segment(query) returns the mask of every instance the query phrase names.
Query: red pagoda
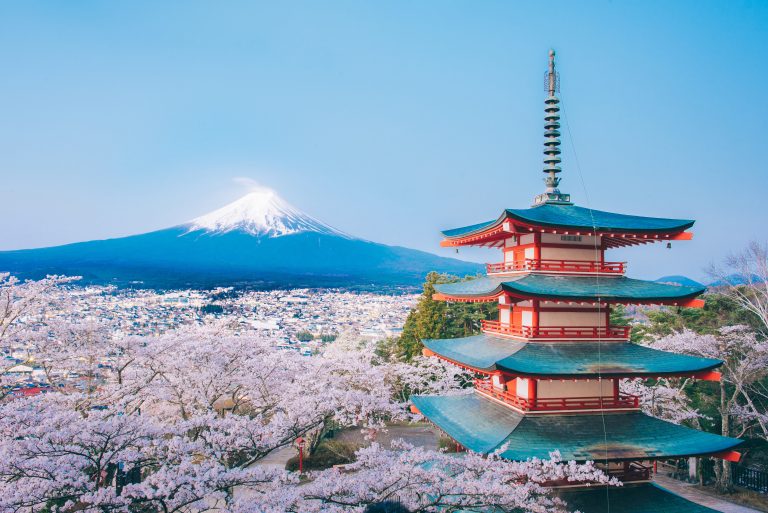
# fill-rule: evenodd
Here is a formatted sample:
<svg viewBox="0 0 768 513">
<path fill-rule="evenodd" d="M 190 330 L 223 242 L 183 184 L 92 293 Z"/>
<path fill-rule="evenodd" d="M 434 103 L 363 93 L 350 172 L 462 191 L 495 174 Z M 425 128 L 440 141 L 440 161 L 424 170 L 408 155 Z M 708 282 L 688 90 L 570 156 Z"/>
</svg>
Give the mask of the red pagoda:
<svg viewBox="0 0 768 513">
<path fill-rule="evenodd" d="M 549 54 L 548 95 L 545 100 L 544 167 L 546 189 L 529 208 L 503 210 L 496 220 L 444 231 L 443 247 L 478 246 L 500 248 L 502 262 L 487 265 L 487 274 L 481 278 L 436 286 L 435 299 L 458 302 L 498 302 L 499 319 L 482 323 L 482 334 L 458 339 L 424 340 L 424 353 L 456 364 L 478 375 L 473 394 L 456 396 L 413 396 L 413 407 L 460 445 L 475 452 L 490 453 L 506 445 L 502 456 L 512 460 L 547 457 L 557 449 L 564 460 L 592 461 L 625 484 L 621 487 L 572 487 L 558 492 L 574 507 L 586 513 L 712 512 L 652 483 L 654 461 L 695 456 L 711 456 L 738 462 L 740 455 L 733 450 L 742 441 L 691 429 L 642 414 L 638 397 L 621 392 L 620 380 L 636 378 L 648 379 L 666 376 L 718 381 L 721 361 L 660 351 L 629 342 L 629 327 L 610 325 L 610 313 L 615 305 L 645 304 L 701 308 L 704 287 L 664 284 L 625 277 L 626 263 L 605 260 L 608 249 L 659 242 L 690 240 L 693 221 L 617 214 L 577 206 L 560 189 L 559 81 L 552 50 Z"/>
</svg>

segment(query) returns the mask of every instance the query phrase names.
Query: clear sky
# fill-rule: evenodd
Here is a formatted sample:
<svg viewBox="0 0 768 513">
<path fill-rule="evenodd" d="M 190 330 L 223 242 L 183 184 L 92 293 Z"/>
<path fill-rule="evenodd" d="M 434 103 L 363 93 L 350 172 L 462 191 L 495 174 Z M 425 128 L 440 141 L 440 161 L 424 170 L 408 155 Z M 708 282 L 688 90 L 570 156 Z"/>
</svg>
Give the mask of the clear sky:
<svg viewBox="0 0 768 513">
<path fill-rule="evenodd" d="M 609 259 L 631 259 L 631 274 L 642 278 L 681 273 L 701 280 L 705 266 L 753 239 L 768 240 L 766 157 L 768 2 L 643 1 L 549 2 L 432 1 L 202 2 L 188 1 L 6 2 L 0 6 L 0 167 L 2 185 L 0 249 L 28 248 L 138 233 L 176 225 L 243 195 L 242 176 L 272 187 L 294 205 L 348 233 L 376 241 L 456 256 L 438 247 L 438 230 L 493 219 L 506 207 L 526 207 L 543 188 L 542 162 L 544 77 L 548 48 L 557 49 L 564 112 L 573 140 L 566 135 L 561 189 L 583 206 L 634 214 L 697 219 L 693 242 L 613 252 Z M 462 252 L 459 257 L 495 261 L 497 253 Z"/>
</svg>

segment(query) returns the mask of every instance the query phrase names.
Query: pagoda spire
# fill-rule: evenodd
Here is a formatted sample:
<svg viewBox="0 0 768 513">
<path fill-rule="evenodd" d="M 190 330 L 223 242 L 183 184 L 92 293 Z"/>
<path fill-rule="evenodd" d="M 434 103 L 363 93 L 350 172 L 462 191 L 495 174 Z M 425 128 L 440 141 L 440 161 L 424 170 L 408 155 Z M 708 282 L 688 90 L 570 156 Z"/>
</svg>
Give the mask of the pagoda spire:
<svg viewBox="0 0 768 513">
<path fill-rule="evenodd" d="M 557 95 L 559 88 L 559 75 L 555 69 L 555 51 L 550 49 L 548 69 L 546 77 L 546 86 L 548 95 L 545 101 L 545 117 L 544 166 L 543 172 L 547 175 L 544 180 L 546 187 L 545 192 L 535 197 L 534 205 L 549 204 L 571 204 L 570 195 L 561 193 L 558 188 L 561 178 L 557 175 L 562 171 L 559 165 L 561 161 L 561 153 L 559 105 L 560 101 Z"/>
</svg>

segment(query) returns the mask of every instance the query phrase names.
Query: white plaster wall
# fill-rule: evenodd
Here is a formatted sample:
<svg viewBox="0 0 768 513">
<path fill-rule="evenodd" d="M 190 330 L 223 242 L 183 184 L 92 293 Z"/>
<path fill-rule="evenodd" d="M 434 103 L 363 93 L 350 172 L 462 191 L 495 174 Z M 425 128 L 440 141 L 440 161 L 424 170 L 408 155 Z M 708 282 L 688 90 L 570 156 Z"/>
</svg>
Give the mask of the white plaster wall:
<svg viewBox="0 0 768 513">
<path fill-rule="evenodd" d="M 602 394 L 601 392 L 601 382 L 597 380 L 583 381 L 577 381 L 567 380 L 563 381 L 557 380 L 550 381 L 546 380 L 539 380 L 537 387 L 537 396 L 540 398 L 558 398 L 581 397 L 613 397 L 613 385 L 612 380 L 602 380 Z"/>
<path fill-rule="evenodd" d="M 600 250 L 596 251 L 592 248 L 585 249 L 581 248 L 562 248 L 542 247 L 541 250 L 542 259 L 547 260 L 566 260 L 589 261 L 599 261 L 600 257 Z"/>
<path fill-rule="evenodd" d="M 533 322 L 533 312 L 528 311 L 524 311 L 522 312 L 521 321 L 523 326 L 532 326 Z"/>
<path fill-rule="evenodd" d="M 524 250 L 524 257 L 527 259 L 534 259 L 535 257 L 535 248 L 529 247 Z"/>
<path fill-rule="evenodd" d="M 555 327 L 566 326 L 599 326 L 601 327 L 605 325 L 605 312 L 552 312 L 542 311 L 539 315 L 539 326 L 551 326 Z"/>
<path fill-rule="evenodd" d="M 516 395 L 523 398 L 528 399 L 528 379 L 524 378 L 516 378 Z"/>
<path fill-rule="evenodd" d="M 501 308 L 499 311 L 499 318 L 501 323 L 504 324 L 509 324 L 511 320 L 511 311 L 505 308 Z"/>
<path fill-rule="evenodd" d="M 526 235 L 521 235 L 519 238 L 519 242 L 521 245 L 530 244 L 534 243 L 534 235 L 532 234 L 524 234 Z"/>
</svg>

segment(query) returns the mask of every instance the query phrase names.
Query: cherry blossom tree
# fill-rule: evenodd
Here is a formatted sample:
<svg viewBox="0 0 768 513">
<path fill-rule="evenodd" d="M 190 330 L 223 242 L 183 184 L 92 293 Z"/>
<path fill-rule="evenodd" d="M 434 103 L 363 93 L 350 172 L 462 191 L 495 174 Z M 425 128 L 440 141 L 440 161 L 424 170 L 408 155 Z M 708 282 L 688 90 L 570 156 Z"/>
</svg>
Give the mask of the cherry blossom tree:
<svg viewBox="0 0 768 513">
<path fill-rule="evenodd" d="M 586 481 L 604 484 L 619 484 L 590 464 L 561 463 L 558 453 L 553 453 L 551 459 L 514 462 L 500 458 L 500 452 L 485 456 L 470 451 L 459 456 L 414 447 L 402 442 L 395 442 L 390 450 L 374 444 L 357 452 L 357 461 L 340 469 L 332 469 L 311 474 L 308 484 L 291 490 L 292 500 L 287 501 L 286 511 L 308 513 L 327 513 L 361 512 L 367 505 L 387 500 L 397 500 L 413 512 L 458 511 L 462 510 L 512 512 L 525 511 L 538 513 L 567 511 L 567 505 L 551 494 L 544 484 L 553 481 L 577 483 Z M 238 505 L 238 511 L 253 513 L 257 511 L 245 505 Z"/>
<path fill-rule="evenodd" d="M 0 352 L 11 352 L 15 344 L 28 338 L 26 332 L 32 327 L 42 322 L 43 315 L 53 298 L 52 292 L 62 285 L 76 281 L 78 277 L 49 276 L 41 280 L 22 281 L 8 273 L 0 273 Z M 8 371 L 18 363 L 0 363 L 0 401 L 7 394 L 13 382 L 8 376 Z M 33 356 L 32 352 L 27 351 L 22 363 L 29 363 Z"/>
<path fill-rule="evenodd" d="M 643 412 L 649 415 L 678 424 L 687 422 L 699 427 L 700 412 L 692 406 L 690 398 L 686 395 L 685 390 L 692 384 L 693 380 L 686 378 L 661 378 L 651 385 L 644 379 L 623 380 L 620 385 L 622 392 L 639 397 L 640 405 Z"/>
<path fill-rule="evenodd" d="M 386 450 L 376 443 L 357 452 L 357 460 L 345 468 L 314 472 L 304 476 L 259 464 L 267 455 L 304 437 L 312 450 L 330 427 L 385 429 L 386 422 L 410 419 L 406 403 L 409 393 L 462 393 L 467 375 L 433 359 L 416 359 L 409 364 L 389 361 L 377 355 L 374 344 L 344 336 L 311 358 L 276 348 L 276 342 L 224 322 L 187 327 L 156 336 L 124 336 L 108 322 L 80 316 L 74 319 L 37 317 L 51 300 L 67 303 L 67 294 L 55 290 L 67 280 L 52 278 L 46 285 L 20 284 L 7 277 L 7 287 L 19 290 L 7 295 L 8 333 L 25 344 L 34 360 L 54 381 L 60 373 L 77 373 L 86 378 L 86 386 L 64 387 L 42 396 L 0 399 L 0 510 L 24 513 L 56 511 L 199 513 L 210 511 L 245 513 L 289 511 L 360 511 L 369 503 L 395 497 L 417 511 L 441 511 L 488 506 L 499 510 L 558 511 L 566 507 L 542 486 L 552 480 L 608 482 L 593 466 L 560 462 L 556 454 L 551 460 L 517 463 L 470 453 L 455 456 L 400 444 Z"/>
<path fill-rule="evenodd" d="M 718 284 L 718 291 L 733 299 L 739 305 L 756 316 L 762 326 L 763 335 L 768 337 L 768 245 L 754 241 L 746 249 L 739 253 L 729 256 L 722 265 L 713 265 L 709 271 L 710 275 L 716 279 Z"/>
<path fill-rule="evenodd" d="M 724 362 L 720 369 L 722 376 L 719 386 L 719 411 L 721 418 L 721 433 L 725 436 L 741 437 L 748 433 L 768 440 L 768 425 L 763 405 L 768 398 L 763 382 L 768 373 L 768 341 L 758 337 L 756 333 L 745 326 L 722 327 L 717 335 L 699 334 L 687 330 L 653 341 L 650 346 L 658 349 L 718 359 Z M 731 468 L 728 462 L 723 461 L 718 485 L 724 489 L 730 489 L 731 477 Z"/>
</svg>

